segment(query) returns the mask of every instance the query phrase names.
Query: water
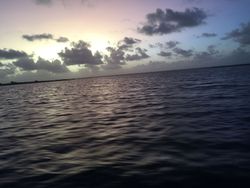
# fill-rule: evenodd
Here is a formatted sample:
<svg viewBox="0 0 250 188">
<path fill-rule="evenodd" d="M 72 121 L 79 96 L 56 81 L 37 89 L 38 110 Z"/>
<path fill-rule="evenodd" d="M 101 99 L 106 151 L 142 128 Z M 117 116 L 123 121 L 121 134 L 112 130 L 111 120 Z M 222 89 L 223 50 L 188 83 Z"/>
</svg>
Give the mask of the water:
<svg viewBox="0 0 250 188">
<path fill-rule="evenodd" d="M 214 68 L 117 76 L 93 78 L 79 80 L 21 85 L 0 87 L 0 187 L 21 187 L 25 188 L 62 187 L 165 187 L 219 187 L 223 186 L 232 187 L 250 187 L 250 66 Z"/>
</svg>

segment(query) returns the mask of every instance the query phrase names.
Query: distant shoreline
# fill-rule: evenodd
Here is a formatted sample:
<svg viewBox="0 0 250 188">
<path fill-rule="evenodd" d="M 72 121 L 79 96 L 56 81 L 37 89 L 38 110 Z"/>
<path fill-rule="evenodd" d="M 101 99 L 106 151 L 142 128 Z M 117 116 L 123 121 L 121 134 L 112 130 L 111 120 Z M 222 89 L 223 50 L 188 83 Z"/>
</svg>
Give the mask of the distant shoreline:
<svg viewBox="0 0 250 188">
<path fill-rule="evenodd" d="M 12 81 L 8 83 L 0 83 L 0 87 L 3 86 L 20 85 L 28 84 L 41 83 L 55 82 L 64 81 L 78 80 L 83 79 L 91 78 L 106 77 L 113 76 L 126 75 L 141 74 L 157 72 L 169 72 L 173 71 L 190 70 L 205 69 L 210 68 L 214 68 L 231 67 L 246 66 L 250 66 L 250 63 L 246 63 L 246 64 L 227 65 L 218 66 L 208 67 L 191 68 L 183 69 L 181 69 L 166 70 L 158 71 L 147 72 L 131 73 L 122 74 L 112 75 L 106 75 L 100 76 L 84 77 L 76 78 L 64 79 L 46 80 L 37 80 L 33 81 L 21 82 Z"/>
</svg>

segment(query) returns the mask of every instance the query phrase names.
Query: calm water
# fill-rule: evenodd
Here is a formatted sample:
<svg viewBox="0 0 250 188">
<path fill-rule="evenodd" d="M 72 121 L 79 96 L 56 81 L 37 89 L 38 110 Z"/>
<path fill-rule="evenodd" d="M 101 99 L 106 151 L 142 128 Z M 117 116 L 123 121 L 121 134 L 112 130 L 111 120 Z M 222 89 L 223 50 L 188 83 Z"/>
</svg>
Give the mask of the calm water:
<svg viewBox="0 0 250 188">
<path fill-rule="evenodd" d="M 94 78 L 62 82 L 42 83 L 0 87 L 0 187 L 21 187 L 25 188 L 62 187 L 163 187 L 171 186 L 192 187 L 237 187 L 250 187 L 250 66 L 216 68 L 140 74 Z"/>
</svg>

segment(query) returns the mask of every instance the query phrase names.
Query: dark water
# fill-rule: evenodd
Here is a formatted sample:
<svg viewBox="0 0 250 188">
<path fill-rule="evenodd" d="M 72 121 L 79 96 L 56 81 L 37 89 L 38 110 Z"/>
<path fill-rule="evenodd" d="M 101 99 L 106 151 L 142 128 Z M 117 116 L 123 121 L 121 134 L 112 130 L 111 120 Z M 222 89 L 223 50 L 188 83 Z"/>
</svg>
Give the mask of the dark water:
<svg viewBox="0 0 250 188">
<path fill-rule="evenodd" d="M 61 82 L 43 83 L 0 87 L 0 187 L 21 187 L 25 188 L 62 187 L 189 187 L 250 187 L 250 66 L 230 67 L 140 74 L 94 78 Z"/>
</svg>

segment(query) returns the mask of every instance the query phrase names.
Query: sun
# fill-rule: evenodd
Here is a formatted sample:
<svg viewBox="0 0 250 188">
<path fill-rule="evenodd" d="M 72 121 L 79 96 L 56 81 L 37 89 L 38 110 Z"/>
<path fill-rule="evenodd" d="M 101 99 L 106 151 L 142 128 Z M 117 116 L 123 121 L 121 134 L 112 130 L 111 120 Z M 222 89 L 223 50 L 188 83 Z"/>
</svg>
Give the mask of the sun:
<svg viewBox="0 0 250 188">
<path fill-rule="evenodd" d="M 39 57 L 43 58 L 47 60 L 54 60 L 59 58 L 58 53 L 64 49 L 65 47 L 65 45 L 59 44 L 54 44 L 52 45 L 46 45 L 37 47 L 34 52 L 37 57 Z"/>
<path fill-rule="evenodd" d="M 109 45 L 108 41 L 104 39 L 100 38 L 92 38 L 90 42 L 92 51 L 94 52 L 98 51 L 100 52 L 104 52 Z"/>
</svg>

